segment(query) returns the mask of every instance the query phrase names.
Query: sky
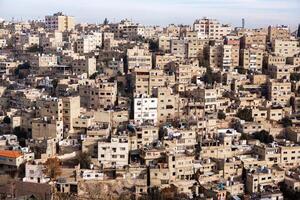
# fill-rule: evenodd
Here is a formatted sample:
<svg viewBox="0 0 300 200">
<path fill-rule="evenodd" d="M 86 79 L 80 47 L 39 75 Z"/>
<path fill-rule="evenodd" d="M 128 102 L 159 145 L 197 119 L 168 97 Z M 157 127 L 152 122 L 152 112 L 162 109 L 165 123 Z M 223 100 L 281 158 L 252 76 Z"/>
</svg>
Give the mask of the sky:
<svg viewBox="0 0 300 200">
<path fill-rule="evenodd" d="M 242 17 L 246 19 L 246 27 L 252 28 L 257 27 L 263 27 L 270 25 L 284 24 L 296 28 L 300 22 L 300 0 L 0 0 L 0 17 L 10 21 L 13 17 L 15 20 L 40 19 L 44 19 L 44 15 L 49 15 L 61 11 L 65 14 L 74 16 L 77 22 L 102 23 L 105 17 L 111 22 L 117 22 L 121 19 L 127 18 L 146 25 L 165 25 L 173 23 L 176 24 L 192 24 L 195 19 L 204 17 L 215 18 L 224 23 L 228 23 L 234 26 L 240 26 Z"/>
</svg>

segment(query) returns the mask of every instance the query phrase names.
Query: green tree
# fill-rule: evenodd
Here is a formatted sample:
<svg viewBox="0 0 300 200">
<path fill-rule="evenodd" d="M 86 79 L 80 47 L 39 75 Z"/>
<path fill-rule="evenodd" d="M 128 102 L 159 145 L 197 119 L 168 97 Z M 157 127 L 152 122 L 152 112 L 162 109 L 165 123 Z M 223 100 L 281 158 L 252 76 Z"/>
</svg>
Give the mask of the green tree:
<svg viewBox="0 0 300 200">
<path fill-rule="evenodd" d="M 245 108 L 243 109 L 239 109 L 236 115 L 238 117 L 242 120 L 249 121 L 253 121 L 252 114 L 252 113 L 251 109 Z"/>
<path fill-rule="evenodd" d="M 96 79 L 96 78 L 99 74 L 99 72 L 95 72 L 88 78 L 92 79 Z"/>
<path fill-rule="evenodd" d="M 203 81 L 207 84 L 212 85 L 217 82 L 217 83 L 221 83 L 221 77 L 218 73 L 214 73 L 211 68 L 212 67 L 206 67 L 206 72 L 202 78 L 202 82 Z"/>
<path fill-rule="evenodd" d="M 273 142 L 274 140 L 273 136 L 269 134 L 270 133 L 264 130 L 261 131 L 257 132 L 254 132 L 252 135 L 254 139 L 258 139 L 260 142 L 268 144 Z"/>
<path fill-rule="evenodd" d="M 12 123 L 11 122 L 11 120 L 9 116 L 5 116 L 3 119 L 3 123 L 8 124 Z"/>
<path fill-rule="evenodd" d="M 109 20 L 106 18 L 105 18 L 103 23 L 104 25 L 108 25 L 109 24 Z"/>
<path fill-rule="evenodd" d="M 149 49 L 154 52 L 155 52 L 159 51 L 159 47 L 158 40 L 154 40 L 150 39 L 148 43 L 149 43 Z"/>
<path fill-rule="evenodd" d="M 300 81 L 300 73 L 291 73 L 290 78 L 292 81 Z"/>
<path fill-rule="evenodd" d="M 37 52 L 42 53 L 43 52 L 43 48 L 42 47 L 35 44 L 35 45 L 30 46 L 27 50 L 29 52 Z"/>
<path fill-rule="evenodd" d="M 13 134 L 17 136 L 19 143 L 20 146 L 25 147 L 26 145 L 26 139 L 29 139 L 29 135 L 28 132 L 25 131 L 25 129 L 21 129 L 18 125 L 18 127 L 15 127 L 13 130 Z"/>
<path fill-rule="evenodd" d="M 226 114 L 222 111 L 219 111 L 218 114 L 218 119 L 222 120 L 226 118 Z"/>
<path fill-rule="evenodd" d="M 297 192 L 289 189 L 287 185 L 283 182 L 281 182 L 280 184 L 279 182 L 279 187 L 284 197 L 284 199 L 291 200 L 300 200 L 300 192 Z"/>
<path fill-rule="evenodd" d="M 252 139 L 250 135 L 245 133 L 242 133 L 240 139 L 241 140 L 248 140 Z"/>
<path fill-rule="evenodd" d="M 285 128 L 292 126 L 292 122 L 290 118 L 288 117 L 284 117 L 281 121 L 281 122 Z"/>
<path fill-rule="evenodd" d="M 90 167 L 91 162 L 92 164 L 90 155 L 86 152 L 80 152 L 76 157 L 77 162 L 79 163 L 81 168 L 84 169 L 89 169 Z"/>
</svg>

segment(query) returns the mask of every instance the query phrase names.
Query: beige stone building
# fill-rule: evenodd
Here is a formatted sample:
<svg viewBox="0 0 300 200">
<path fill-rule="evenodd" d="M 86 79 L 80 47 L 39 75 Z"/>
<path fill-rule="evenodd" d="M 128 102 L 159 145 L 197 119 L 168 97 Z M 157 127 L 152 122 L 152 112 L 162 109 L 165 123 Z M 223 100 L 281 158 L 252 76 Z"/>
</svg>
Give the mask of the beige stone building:
<svg viewBox="0 0 300 200">
<path fill-rule="evenodd" d="M 47 97 L 43 98 L 37 101 L 38 111 L 37 110 L 37 115 L 43 117 L 53 118 L 58 121 L 63 121 L 63 125 L 65 130 L 73 131 L 72 123 L 73 125 L 73 119 L 79 116 L 80 114 L 80 97 L 78 96 L 72 96 L 70 97 L 57 98 Z"/>
<path fill-rule="evenodd" d="M 262 168 L 257 168 L 254 173 L 249 172 L 248 174 L 247 172 L 246 183 L 246 190 L 250 193 L 263 192 L 265 187 L 278 183 L 284 180 L 285 174 L 284 170 L 283 170 L 279 168 L 275 169 L 277 168 L 268 169 L 270 168 L 260 167 Z"/>
<path fill-rule="evenodd" d="M 51 138 L 62 139 L 63 137 L 63 121 L 59 121 L 55 119 L 47 117 L 43 117 L 41 118 L 40 118 L 32 120 L 32 138 L 35 139 L 47 139 Z"/>
<path fill-rule="evenodd" d="M 288 57 L 292 57 L 300 52 L 300 48 L 299 41 L 295 40 L 283 40 L 275 39 L 273 43 L 272 44 L 272 49 L 275 54 L 281 56 Z"/>
<path fill-rule="evenodd" d="M 286 82 L 282 81 L 278 81 L 270 79 L 268 83 L 268 99 L 274 104 L 278 104 L 283 106 L 287 106 L 290 105 L 291 86 L 291 83 L 287 81 Z"/>
<path fill-rule="evenodd" d="M 275 39 L 283 40 L 287 40 L 290 39 L 290 32 L 288 27 L 286 26 L 269 26 L 268 29 L 268 41 L 273 42 L 274 42 Z"/>
<path fill-rule="evenodd" d="M 159 123 L 163 123 L 169 120 L 171 120 L 175 118 L 175 117 L 179 118 L 179 111 L 178 113 L 179 105 L 179 96 L 178 94 L 174 94 L 171 88 L 165 87 L 159 87 L 161 88 L 157 88 L 154 92 L 154 95 L 157 96 L 158 102 L 157 115 L 157 119 Z"/>
<path fill-rule="evenodd" d="M 123 167 L 127 165 L 128 165 L 129 146 L 127 138 L 125 138 L 117 136 L 112 136 L 112 138 L 108 141 L 102 141 L 98 142 L 98 158 L 99 164 L 103 166 L 103 168 L 116 168 Z"/>
<path fill-rule="evenodd" d="M 87 82 L 84 84 L 79 85 L 79 91 L 81 103 L 82 106 L 89 108 L 98 109 L 111 108 L 115 105 L 117 98 L 117 83 L 116 81 L 112 82 L 107 81 L 109 80 L 103 79 L 105 80 L 99 80 L 95 82 Z"/>
<path fill-rule="evenodd" d="M 190 58 L 203 58 L 204 56 L 204 50 L 209 43 L 209 40 L 201 39 L 192 39 L 194 40 L 190 40 L 187 45 L 187 57 Z"/>
<path fill-rule="evenodd" d="M 153 89 L 156 88 L 166 86 L 170 86 L 174 85 L 175 81 L 175 76 L 171 74 L 165 74 L 163 70 L 159 69 L 153 69 L 149 70 L 145 69 L 137 69 L 136 67 L 132 73 L 133 79 L 132 77 L 134 92 L 136 94 L 143 94 L 152 95 L 153 93 Z"/>
<path fill-rule="evenodd" d="M 50 31 L 58 30 L 59 31 L 69 31 L 74 29 L 75 27 L 75 22 L 74 17 L 63 15 L 63 13 L 59 12 L 51 16 L 46 16 L 45 19 L 45 28 Z"/>
<path fill-rule="evenodd" d="M 290 74 L 294 71 L 294 67 L 291 65 L 269 65 L 268 70 L 268 72 L 270 76 L 270 78 L 275 79 L 279 79 L 277 80 L 281 79 L 290 80 Z"/>
<path fill-rule="evenodd" d="M 159 37 L 159 43 L 158 41 L 159 47 L 159 49 L 166 52 L 170 52 L 171 50 L 171 38 L 172 37 L 163 35 Z"/>
<path fill-rule="evenodd" d="M 72 70 L 76 75 L 80 75 L 85 74 L 89 77 L 96 72 L 96 58 L 92 58 L 76 59 L 72 61 Z"/>
<path fill-rule="evenodd" d="M 241 66 L 245 69 L 249 69 L 254 71 L 258 71 L 260 72 L 262 71 L 263 59 L 263 51 L 259 49 L 256 49 L 250 48 L 248 49 L 242 49 L 240 55 L 240 62 Z"/>
<path fill-rule="evenodd" d="M 136 68 L 149 69 L 153 68 L 152 67 L 152 55 L 149 51 L 148 48 L 141 48 L 137 46 L 135 46 L 135 47 L 131 49 L 127 49 L 127 55 L 128 67 L 128 71 L 131 71 Z"/>
<path fill-rule="evenodd" d="M 152 143 L 157 141 L 159 137 L 159 128 L 154 126 L 137 126 L 132 133 L 129 133 L 129 140 L 130 150 L 134 150 L 143 148 L 146 145 L 151 145 Z"/>
<path fill-rule="evenodd" d="M 258 32 L 254 32 L 246 34 L 241 38 L 241 48 L 245 49 L 252 48 L 257 48 L 263 50 L 267 49 L 266 48 L 266 39 L 267 39 L 266 35 Z"/>
<path fill-rule="evenodd" d="M 57 56 L 55 55 L 37 54 L 39 55 L 33 55 L 30 60 L 30 65 L 35 68 L 52 67 L 56 65 L 57 65 Z"/>
</svg>

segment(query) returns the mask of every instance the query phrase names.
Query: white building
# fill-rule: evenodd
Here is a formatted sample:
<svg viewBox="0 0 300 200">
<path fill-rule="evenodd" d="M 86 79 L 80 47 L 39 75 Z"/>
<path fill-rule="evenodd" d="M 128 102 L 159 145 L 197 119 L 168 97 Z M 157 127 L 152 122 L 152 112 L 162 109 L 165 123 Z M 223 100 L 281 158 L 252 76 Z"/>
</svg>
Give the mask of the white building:
<svg viewBox="0 0 300 200">
<path fill-rule="evenodd" d="M 84 170 L 83 172 L 82 170 L 82 175 L 81 175 L 83 180 L 104 180 L 104 173 L 101 172 L 97 170 Z"/>
<path fill-rule="evenodd" d="M 98 144 L 98 157 L 99 163 L 103 165 L 104 168 L 116 167 L 117 168 L 122 167 L 128 165 L 128 160 L 129 148 L 128 139 L 126 138 L 112 137 L 110 142 L 101 142 L 101 140 Z"/>
<path fill-rule="evenodd" d="M 43 172 L 43 167 L 45 167 L 41 164 L 30 163 L 26 163 L 25 170 L 25 177 L 23 178 L 23 182 L 43 183 L 45 183 L 49 181 L 51 179 L 47 177 L 46 176 Z"/>
<path fill-rule="evenodd" d="M 139 95 L 134 98 L 134 119 L 135 123 L 140 124 L 144 122 L 150 122 L 154 124 L 158 123 L 157 122 L 157 109 L 158 105 L 157 98 L 149 97 L 146 95 Z"/>
<path fill-rule="evenodd" d="M 96 50 L 97 47 L 101 47 L 102 45 L 102 33 L 94 33 L 90 35 L 85 35 L 79 39 L 78 39 L 76 43 L 77 45 L 77 52 L 80 53 L 89 53 L 95 50 Z"/>
<path fill-rule="evenodd" d="M 216 40 L 220 40 L 225 36 L 229 34 L 232 30 L 231 26 L 221 24 L 215 19 L 201 18 L 203 19 L 196 20 L 193 25 L 193 30 L 199 33 L 199 37 L 202 38 L 212 39 Z"/>
</svg>

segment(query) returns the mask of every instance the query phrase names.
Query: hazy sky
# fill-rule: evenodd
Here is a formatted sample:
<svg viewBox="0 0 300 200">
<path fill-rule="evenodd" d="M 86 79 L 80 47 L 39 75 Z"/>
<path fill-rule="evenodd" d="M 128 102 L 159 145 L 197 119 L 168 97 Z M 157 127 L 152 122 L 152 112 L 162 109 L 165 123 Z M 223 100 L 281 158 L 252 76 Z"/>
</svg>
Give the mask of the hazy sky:
<svg viewBox="0 0 300 200">
<path fill-rule="evenodd" d="M 241 18 L 246 18 L 246 27 L 258 27 L 265 26 L 269 24 L 284 24 L 296 27 L 300 21 L 300 0 L 0 0 L 0 17 L 9 20 L 13 17 L 16 19 L 43 19 L 45 15 L 52 14 L 55 12 L 61 11 L 68 15 L 72 15 L 80 22 L 102 22 L 106 16 L 111 22 L 126 18 L 148 25 L 164 25 L 172 23 L 181 24 L 179 23 L 192 24 L 195 19 L 205 16 L 218 19 L 224 23 L 230 23 L 233 25 L 241 25 Z"/>
</svg>

